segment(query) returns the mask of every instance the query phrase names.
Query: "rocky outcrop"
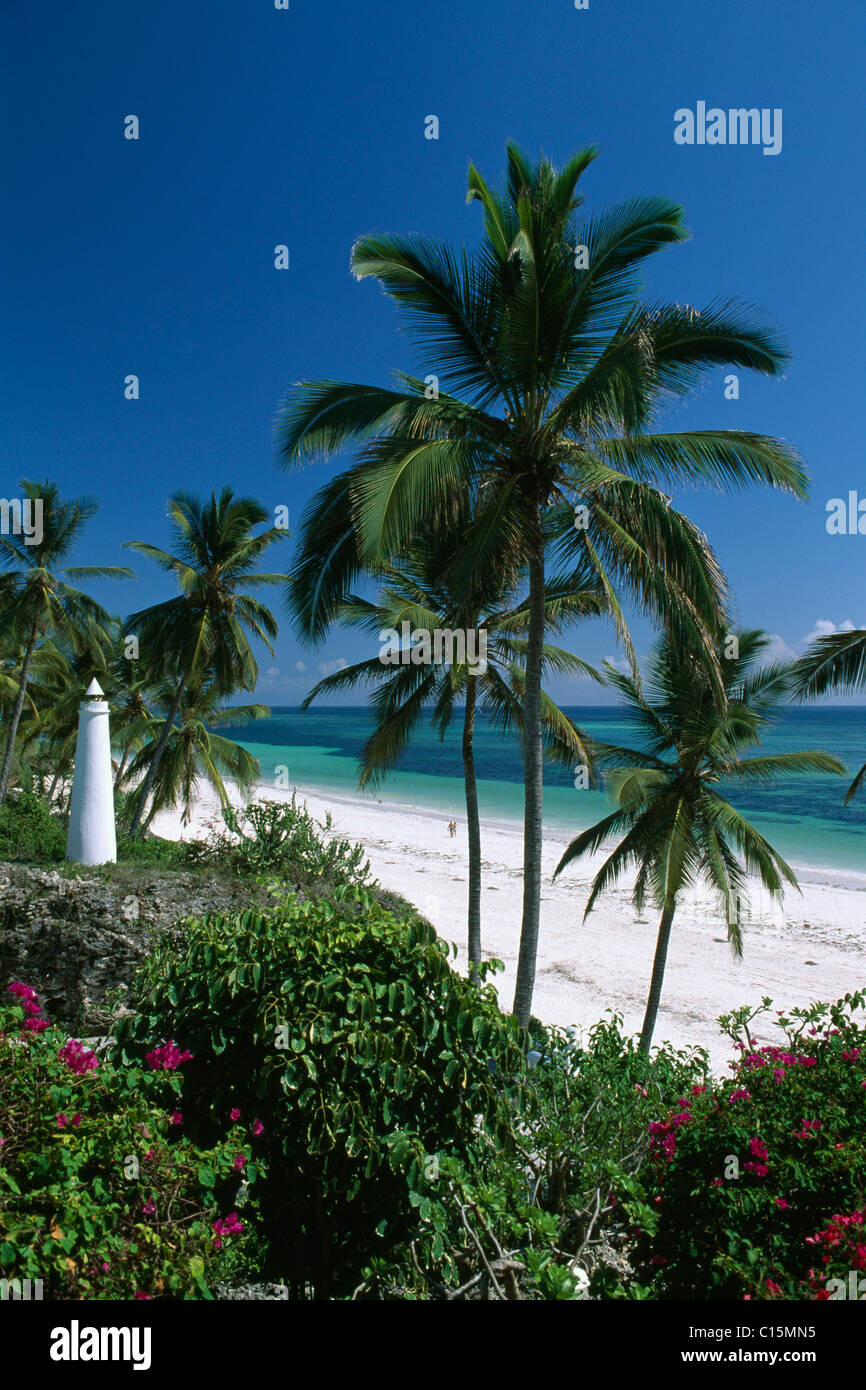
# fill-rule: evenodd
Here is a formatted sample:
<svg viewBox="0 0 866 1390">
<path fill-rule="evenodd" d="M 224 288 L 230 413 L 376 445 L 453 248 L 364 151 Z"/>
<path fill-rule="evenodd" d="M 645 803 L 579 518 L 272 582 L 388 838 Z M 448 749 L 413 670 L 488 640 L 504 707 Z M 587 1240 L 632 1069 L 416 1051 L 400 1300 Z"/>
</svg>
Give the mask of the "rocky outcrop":
<svg viewBox="0 0 866 1390">
<path fill-rule="evenodd" d="M 54 870 L 0 862 L 0 988 L 17 979 L 36 987 L 48 1018 L 94 1033 L 103 1033 L 118 1002 L 118 987 L 126 987 L 157 937 L 169 931 L 180 945 L 182 930 L 175 925 L 185 917 L 249 908 L 254 889 L 213 874 L 154 869 L 122 864 L 74 876 Z"/>
</svg>

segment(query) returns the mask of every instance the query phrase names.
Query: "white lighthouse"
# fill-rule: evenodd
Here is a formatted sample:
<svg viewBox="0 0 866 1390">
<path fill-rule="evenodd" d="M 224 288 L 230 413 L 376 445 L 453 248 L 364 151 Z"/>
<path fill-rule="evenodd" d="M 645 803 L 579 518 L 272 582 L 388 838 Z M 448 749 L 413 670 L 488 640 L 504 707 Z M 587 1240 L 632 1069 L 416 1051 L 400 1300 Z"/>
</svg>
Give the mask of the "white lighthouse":
<svg viewBox="0 0 866 1390">
<path fill-rule="evenodd" d="M 94 679 L 85 693 L 87 698 L 80 708 L 66 856 L 70 860 L 90 865 L 116 861 L 116 840 L 109 724 L 109 708 L 98 682 Z"/>
</svg>

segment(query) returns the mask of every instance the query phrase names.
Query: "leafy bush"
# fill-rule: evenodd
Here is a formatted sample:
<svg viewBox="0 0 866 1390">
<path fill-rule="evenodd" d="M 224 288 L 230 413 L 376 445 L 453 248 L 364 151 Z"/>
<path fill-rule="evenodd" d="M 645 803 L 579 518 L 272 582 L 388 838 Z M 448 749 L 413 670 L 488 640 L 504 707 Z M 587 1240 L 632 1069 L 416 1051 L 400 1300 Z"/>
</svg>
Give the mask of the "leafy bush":
<svg viewBox="0 0 866 1390">
<path fill-rule="evenodd" d="M 277 878 L 286 886 L 314 889 L 319 895 L 345 884 L 366 884 L 369 877 L 369 865 L 364 861 L 364 848 L 345 839 L 323 837 L 332 835 L 332 817 L 328 812 L 324 821 L 317 821 L 304 805 L 298 805 L 295 792 L 290 802 L 264 801 L 249 803 L 241 813 L 228 806 L 221 812 L 229 832 L 215 835 L 206 841 L 190 841 L 184 847 L 186 861 L 195 864 L 216 864 L 244 876 Z"/>
<path fill-rule="evenodd" d="M 0 859 L 39 863 L 64 861 L 66 849 L 66 830 L 63 820 L 53 812 L 46 800 L 28 791 L 22 791 L 9 797 L 0 810 Z"/>
<path fill-rule="evenodd" d="M 244 1223 L 217 1200 L 218 1191 L 231 1203 L 238 1185 L 237 1154 L 247 1152 L 246 1135 L 236 1126 L 208 1151 L 198 1150 L 184 1136 L 182 1085 L 177 1069 L 184 1055 L 168 1044 L 152 1049 L 149 1064 L 117 1067 L 44 1019 L 34 989 L 15 982 L 0 1000 L 0 1277 L 9 1280 L 42 1280 L 42 1297 L 68 1299 L 209 1298 L 208 1280 L 219 1278 L 227 1251 Z M 254 1180 L 257 1166 L 249 1162 L 243 1176 Z"/>
<path fill-rule="evenodd" d="M 151 836 L 143 840 L 131 840 L 127 837 L 119 838 L 117 844 L 117 857 L 119 862 L 128 862 L 150 866 L 164 866 L 170 868 L 183 868 L 187 864 L 189 844 L 176 841 L 166 840 L 159 837 Z"/>
<path fill-rule="evenodd" d="M 621 1018 L 613 1013 L 591 1029 L 585 1044 L 577 1043 L 568 1031 L 552 1028 L 537 1030 L 530 1059 L 538 1064 L 505 1087 L 516 1143 L 505 1147 L 482 1142 L 467 1158 L 446 1158 L 418 1184 L 418 1223 L 410 1244 L 389 1261 L 375 1260 L 364 1270 L 364 1297 L 404 1299 L 408 1297 L 571 1300 L 582 1296 L 589 1281 L 586 1272 L 610 1253 L 606 1243 L 619 1211 L 611 1186 L 632 1180 L 648 1157 L 648 1122 L 685 1087 L 706 1079 L 706 1055 L 701 1051 L 679 1052 L 659 1047 L 651 1058 L 639 1050 L 638 1040 L 624 1037 Z"/>
<path fill-rule="evenodd" d="M 335 890 L 334 901 L 289 899 L 271 913 L 208 918 L 186 924 L 186 950 L 181 958 L 159 948 L 134 988 L 141 1015 L 120 1021 L 116 1035 L 119 1055 L 129 1059 L 156 1033 L 170 1033 L 195 1053 L 186 1071 L 184 1115 L 197 1142 L 211 1143 L 232 1107 L 257 1117 L 263 1127 L 254 1148 L 265 1156 L 269 1178 L 256 1189 L 258 1232 L 269 1244 L 269 1270 L 302 1298 L 310 1286 L 318 1296 L 340 1296 L 355 1287 L 369 1258 L 386 1255 L 414 1229 L 413 1196 L 436 1155 L 464 1156 L 479 1144 L 482 1122 L 495 1143 L 508 1139 L 507 1117 L 488 1062 L 493 1057 L 504 1076 L 523 1066 L 517 1023 L 500 1015 L 491 986 L 476 987 L 450 970 L 446 947 L 423 921 L 400 922 L 356 885 Z"/>
<path fill-rule="evenodd" d="M 651 1124 L 652 1162 L 640 1191 L 634 1186 L 626 1195 L 627 1207 L 639 1230 L 634 1257 L 635 1279 L 619 1290 L 627 1296 L 673 1299 L 792 1299 L 828 1297 L 827 1281 L 866 1266 L 863 1222 L 866 1190 L 866 1129 L 863 1122 L 866 1085 L 866 1031 L 853 1017 L 866 1000 L 863 994 L 847 995 L 835 1005 L 819 1004 L 777 1018 L 785 1034 L 781 1046 L 755 1046 L 748 1025 L 773 1002 L 766 998 L 760 1010 L 742 1009 L 720 1021 L 740 1052 L 732 1080 L 681 1096 L 675 1108 Z"/>
</svg>

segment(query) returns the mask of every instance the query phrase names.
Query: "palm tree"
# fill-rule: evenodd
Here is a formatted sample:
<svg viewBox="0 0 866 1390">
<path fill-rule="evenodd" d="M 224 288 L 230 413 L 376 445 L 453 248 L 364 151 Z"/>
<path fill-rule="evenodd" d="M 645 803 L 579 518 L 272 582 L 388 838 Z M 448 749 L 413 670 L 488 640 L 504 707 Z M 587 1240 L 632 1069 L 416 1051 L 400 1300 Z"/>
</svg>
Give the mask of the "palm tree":
<svg viewBox="0 0 866 1390">
<path fill-rule="evenodd" d="M 178 704 L 176 683 L 166 682 L 156 695 L 155 703 L 178 718 L 177 726 L 166 717 L 150 716 L 129 729 L 142 743 L 130 765 L 129 774 L 132 779 L 143 775 L 152 762 L 154 746 L 167 727 L 168 736 L 153 787 L 151 804 L 143 825 L 145 831 L 157 813 L 181 802 L 183 806 L 182 824 L 187 825 L 192 815 L 198 783 L 203 777 L 216 792 L 224 808 L 231 804 L 224 780 L 228 776 L 246 796 L 255 785 L 261 772 L 259 762 L 240 745 L 214 732 L 220 724 L 237 724 L 269 717 L 270 708 L 257 704 L 223 708 L 221 686 L 213 677 L 198 685 L 187 685 Z"/>
<path fill-rule="evenodd" d="M 287 534 L 276 526 L 254 536 L 252 528 L 266 521 L 268 514 L 257 500 L 236 497 L 228 486 L 205 502 L 190 494 L 178 491 L 170 500 L 168 508 L 177 555 L 141 541 L 126 544 L 155 561 L 163 571 L 176 575 L 180 596 L 132 615 L 126 630 L 140 633 L 146 651 L 145 665 L 151 675 L 176 676 L 174 702 L 151 754 L 129 830 L 130 839 L 136 837 L 164 752 L 188 686 L 203 688 L 210 676 L 221 696 L 254 688 L 259 671 L 247 634 L 261 640 L 269 651 L 279 628 L 270 610 L 247 591 L 255 587 L 283 584 L 286 575 L 256 572 L 256 565 L 264 550 Z"/>
<path fill-rule="evenodd" d="M 3 631 L 21 636 L 21 664 L 17 676 L 17 693 L 11 716 L 0 780 L 0 806 L 4 803 L 8 790 L 15 744 L 25 703 L 33 659 L 40 641 L 55 634 L 65 639 L 73 650 L 100 652 L 109 616 L 97 602 L 71 585 L 82 580 L 135 577 L 133 571 L 123 567 L 85 566 L 57 569 L 66 560 L 80 538 L 85 524 L 98 510 L 94 501 L 84 498 L 63 501 L 55 484 L 47 480 L 41 485 L 22 478 L 20 486 L 25 497 L 42 511 L 41 539 L 32 545 L 25 536 L 0 534 L 0 558 L 11 572 L 4 576 Z"/>
<path fill-rule="evenodd" d="M 625 705 L 643 739 L 638 748 L 596 745 L 598 760 L 608 765 L 615 810 L 571 841 L 553 876 L 576 860 L 601 848 L 613 835 L 622 837 L 594 878 L 584 915 L 584 921 L 602 892 L 616 883 L 628 868 L 637 868 L 632 899 L 639 912 L 650 894 L 661 915 L 648 999 L 639 1047 L 648 1053 L 658 1012 L 671 929 L 679 897 L 686 888 L 700 879 L 716 890 L 727 918 L 729 939 L 737 957 L 743 953 L 738 906 L 746 891 L 746 873 L 757 874 L 771 895 L 781 897 L 783 880 L 798 888 L 792 868 L 720 790 L 719 783 L 767 782 L 786 775 L 816 773 L 844 774 L 845 768 L 835 757 L 813 750 L 742 758 L 742 750 L 758 745 L 763 728 L 788 694 L 791 681 L 791 663 L 758 664 L 770 640 L 767 635 L 753 629 L 738 634 L 739 653 L 721 663 L 728 698 L 724 714 L 719 711 L 712 674 L 699 659 L 684 656 L 667 636 L 655 647 L 644 695 L 635 680 L 608 666 L 608 677 L 624 697 Z"/>
<path fill-rule="evenodd" d="M 799 700 L 815 699 L 833 692 L 844 694 L 866 689 L 866 629 L 852 629 L 822 636 L 812 646 L 795 664 L 794 696 Z M 866 763 L 863 764 L 849 787 L 845 799 L 847 806 L 866 780 Z"/>
<path fill-rule="evenodd" d="M 374 729 L 361 751 L 359 786 L 376 785 L 395 764 L 422 715 L 431 710 L 436 729 L 443 739 L 461 698 L 463 702 L 462 753 L 468 829 L 468 917 L 467 950 L 470 977 L 476 978 L 481 958 L 481 836 L 474 749 L 476 714 L 479 707 L 490 716 L 495 728 L 523 733 L 527 607 L 518 597 L 518 574 L 503 586 L 501 572 L 495 566 L 469 586 L 455 588 L 450 578 L 460 557 L 459 541 L 454 536 L 418 538 L 400 564 L 382 565 L 378 573 L 384 584 L 376 602 L 350 595 L 337 612 L 338 621 L 380 636 L 384 630 L 402 631 L 403 622 L 410 624 L 414 645 L 419 651 L 425 634 L 447 631 L 486 633 L 485 669 L 475 669 L 452 650 L 439 665 L 420 662 L 388 666 L 378 655 L 329 674 L 314 687 L 301 705 L 304 710 L 320 695 L 368 684 L 376 687 L 371 701 L 375 718 Z M 606 611 L 605 595 L 579 576 L 559 577 L 548 585 L 545 619 L 551 629 Z M 559 761 L 593 766 L 591 747 L 585 737 L 542 689 L 542 731 L 547 751 Z M 559 675 L 587 676 L 600 681 L 599 673 L 571 653 L 546 642 L 542 667 Z"/>
<path fill-rule="evenodd" d="M 44 641 L 34 656 L 28 689 L 35 698 L 33 713 L 20 721 L 19 740 L 22 757 L 41 780 L 48 778 L 47 797 L 53 803 L 58 788 L 61 792 L 73 773 L 82 693 L 95 676 L 105 689 L 105 659 L 98 646 L 78 653 L 64 638 Z"/>
<path fill-rule="evenodd" d="M 636 198 L 578 222 L 578 180 L 598 153 L 593 146 L 580 151 L 558 172 L 545 157 L 534 167 L 509 143 L 505 189 L 497 195 L 470 164 L 468 199 L 482 202 L 484 236 L 475 256 L 417 236 L 366 236 L 355 245 L 351 262 L 357 278 L 375 277 L 395 301 L 421 350 L 427 380 L 398 374 L 395 390 L 329 381 L 306 382 L 295 388 L 279 417 L 277 436 L 284 465 L 338 455 L 348 446 L 360 446 L 360 458 L 319 492 L 306 516 L 303 548 L 295 575 L 308 594 L 300 625 L 308 639 L 320 637 L 361 566 L 391 557 L 419 528 L 441 528 L 465 498 L 485 498 L 465 536 L 466 569 L 484 567 L 505 533 L 519 544 L 530 582 L 524 715 L 524 899 L 514 1011 L 522 1026 L 529 1021 L 537 955 L 541 883 L 542 751 L 541 670 L 545 620 L 545 531 L 553 526 L 560 555 L 588 559 L 614 604 L 619 588 L 674 628 L 682 648 L 711 650 L 711 637 L 723 609 L 722 578 L 704 536 L 672 507 L 660 486 L 768 484 L 805 497 L 806 475 L 792 448 L 765 435 L 729 430 L 652 433 L 653 420 L 667 400 L 687 395 L 706 373 L 725 363 L 776 376 L 787 359 L 780 342 L 748 306 L 716 302 L 701 310 L 678 304 L 643 304 L 636 273 L 650 254 L 686 238 L 682 208 L 665 197 Z"/>
</svg>

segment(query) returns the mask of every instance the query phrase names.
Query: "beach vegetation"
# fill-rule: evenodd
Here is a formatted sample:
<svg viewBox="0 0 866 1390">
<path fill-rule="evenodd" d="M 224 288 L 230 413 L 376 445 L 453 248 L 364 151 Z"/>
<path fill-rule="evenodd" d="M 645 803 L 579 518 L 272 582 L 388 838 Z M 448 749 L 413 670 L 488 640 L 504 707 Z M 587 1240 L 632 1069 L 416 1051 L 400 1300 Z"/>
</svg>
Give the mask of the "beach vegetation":
<svg viewBox="0 0 866 1390">
<path fill-rule="evenodd" d="M 137 1061 L 119 1065 L 46 1019 L 35 988 L 17 980 L 0 992 L 0 1279 L 32 1281 L 46 1300 L 210 1299 L 209 1284 L 219 1278 L 227 1246 L 242 1237 L 244 1224 L 230 1205 L 238 1187 L 236 1154 L 249 1150 L 250 1132 L 226 1117 L 216 1141 L 204 1149 L 192 1144 L 185 1129 L 182 1070 L 189 1057 L 170 1042 L 152 1042 Z M 245 1177 L 253 1183 L 258 1170 L 251 1164 Z"/>
<path fill-rule="evenodd" d="M 648 257 L 688 238 L 682 207 L 663 195 L 630 199 L 587 218 L 578 184 L 599 153 L 593 145 L 577 152 L 559 171 L 543 156 L 535 166 L 510 143 L 504 187 L 496 193 L 470 163 L 467 200 L 481 204 L 484 231 L 475 249 L 456 249 L 418 235 L 371 234 L 358 239 L 351 264 L 358 279 L 374 278 L 391 297 L 427 370 L 434 368 L 440 386 L 432 399 L 423 379 L 399 372 L 393 389 L 321 379 L 294 386 L 277 420 L 280 457 L 286 466 L 339 457 L 354 448 L 354 461 L 316 494 L 305 515 L 306 548 L 292 581 L 305 589 L 296 614 L 302 636 L 318 641 L 366 565 L 393 562 L 421 531 L 442 532 L 470 498 L 472 519 L 464 532 L 464 573 L 486 567 L 497 554 L 519 555 L 528 584 L 523 722 L 524 794 L 523 914 L 513 1009 L 524 1029 L 531 1015 L 540 922 L 543 760 L 542 676 L 548 562 L 554 559 L 568 571 L 587 564 L 617 612 L 624 597 L 673 631 L 682 654 L 702 652 L 715 672 L 717 700 L 723 705 L 724 689 L 713 641 L 724 607 L 724 581 L 708 540 L 662 490 L 702 484 L 730 490 L 761 483 L 799 497 L 806 496 L 806 474 L 791 445 L 764 434 L 730 430 L 655 431 L 656 418 L 677 398 L 685 397 L 722 364 L 779 376 L 788 356 L 777 334 L 750 307 L 730 300 L 701 307 L 644 302 L 638 276 Z"/>
<path fill-rule="evenodd" d="M 131 569 L 113 566 L 70 566 L 66 564 L 98 506 L 91 498 L 63 500 L 56 485 L 48 480 L 40 484 L 23 478 L 20 485 L 25 498 L 40 507 L 40 534 L 29 537 L 12 531 L 0 533 L 0 558 L 4 571 L 0 579 L 0 607 L 5 664 L 0 695 L 5 697 L 4 722 L 6 736 L 0 771 L 0 807 L 8 795 L 20 723 L 26 706 L 30 675 L 40 646 L 59 634 L 77 651 L 98 654 L 110 619 L 103 607 L 75 585 L 85 580 L 135 578 Z"/>
<path fill-rule="evenodd" d="M 771 1013 L 772 1000 L 734 1011 L 719 1021 L 738 1053 L 731 1077 L 683 1091 L 676 1103 L 650 1123 L 650 1158 L 638 1180 L 619 1192 L 634 1237 L 629 1278 L 619 1280 L 609 1269 L 595 1281 L 598 1296 L 686 1300 L 823 1300 L 847 1296 L 848 1276 L 866 1271 L 866 1137 L 862 1122 L 866 1081 L 866 1030 L 862 1024 L 866 994 L 858 992 L 835 1002 Z M 778 1043 L 758 1045 L 752 1033 L 770 1017 L 782 1032 Z"/>
<path fill-rule="evenodd" d="M 225 698 L 240 690 L 254 690 L 259 670 L 249 638 L 261 641 L 270 653 L 279 627 L 268 607 L 250 591 L 262 586 L 283 584 L 285 575 L 260 572 L 256 567 L 264 552 L 287 533 L 275 526 L 256 533 L 254 528 L 269 519 L 266 510 L 254 499 L 236 496 L 228 486 L 205 501 L 181 491 L 169 500 L 168 509 L 175 547 L 174 554 L 144 541 L 126 543 L 175 578 L 180 592 L 173 598 L 132 614 L 124 628 L 139 638 L 141 657 L 152 676 L 173 681 L 171 706 L 162 724 L 142 779 L 128 832 L 131 838 L 141 837 L 143 819 L 163 757 L 188 691 L 208 690 Z"/>
<path fill-rule="evenodd" d="M 496 731 L 521 738 L 524 730 L 525 665 L 529 612 L 518 566 L 511 575 L 497 565 L 458 579 L 462 558 L 462 537 L 458 533 L 419 538 L 398 564 L 376 566 L 375 575 L 382 586 L 375 600 L 349 594 L 336 613 L 336 622 L 374 635 L 411 627 L 410 647 L 463 624 L 486 633 L 484 670 L 476 670 L 463 658 L 438 664 L 405 662 L 393 666 L 373 656 L 325 676 L 307 695 L 301 707 L 306 710 L 318 697 L 364 686 L 371 687 L 372 731 L 360 751 L 358 777 L 361 789 L 377 786 L 398 762 L 421 718 L 430 717 L 443 740 L 455 716 L 462 720 L 461 748 L 467 816 L 468 859 L 467 961 L 472 972 L 482 959 L 481 886 L 481 828 L 475 760 L 476 719 L 483 713 Z M 550 578 L 545 599 L 547 628 L 551 633 L 606 610 L 606 596 L 587 572 Z M 593 767 L 591 742 L 542 687 L 542 736 L 547 757 L 563 765 Z M 542 674 L 603 679 L 595 669 L 562 647 L 546 640 L 542 654 Z M 306 586 L 300 583 L 292 592 L 295 605 L 306 602 Z"/>
<path fill-rule="evenodd" d="M 786 776 L 816 774 L 844 775 L 845 767 L 835 757 L 815 749 L 743 758 L 743 752 L 758 745 L 764 728 L 789 695 L 792 677 L 791 663 L 765 661 L 769 637 L 757 630 L 745 630 L 724 645 L 729 653 L 722 663 L 726 700 L 720 711 L 713 674 L 698 658 L 687 661 L 669 636 L 658 641 L 643 684 L 609 666 L 607 677 L 619 692 L 641 740 L 639 746 L 596 745 L 597 760 L 604 766 L 615 809 L 573 840 L 557 864 L 556 874 L 615 838 L 619 841 L 595 875 L 584 913 L 586 919 L 601 894 L 613 887 L 627 870 L 635 871 L 632 897 L 639 914 L 651 900 L 661 915 L 641 1039 L 643 1050 L 649 1050 L 658 1013 L 673 922 L 682 894 L 699 881 L 713 889 L 735 956 L 741 956 L 748 899 L 748 874 L 754 874 L 773 897 L 780 898 L 784 884 L 799 888 L 793 869 L 735 804 L 737 786 L 774 782 Z"/>
<path fill-rule="evenodd" d="M 866 689 L 866 629 L 844 628 L 840 631 L 817 637 L 810 649 L 796 662 L 794 688 L 795 698 L 801 701 L 817 699 L 832 694 L 851 694 Z M 845 799 L 847 805 L 866 783 L 866 763 L 864 763 L 849 786 Z"/>
<path fill-rule="evenodd" d="M 194 1054 L 184 1073 L 185 1131 L 204 1146 L 214 1141 L 233 1109 L 250 1119 L 268 1177 L 255 1191 L 254 1221 L 258 1240 L 269 1253 L 264 1266 L 289 1287 L 292 1297 L 350 1295 L 363 1264 L 407 1241 L 418 1222 L 413 1196 L 424 1177 L 446 1155 L 466 1156 L 482 1141 L 507 1144 L 510 1132 L 496 1075 L 507 1078 L 525 1066 L 515 1021 L 500 1012 L 492 985 L 474 985 L 450 968 L 448 948 L 422 919 L 407 922 L 388 913 L 357 883 L 338 888 L 330 900 L 303 900 L 291 894 L 272 910 L 186 922 L 182 951 L 156 948 L 133 991 L 135 1013 L 117 1023 L 114 1056 L 139 1060 L 150 1037 L 169 1035 Z"/>
</svg>

